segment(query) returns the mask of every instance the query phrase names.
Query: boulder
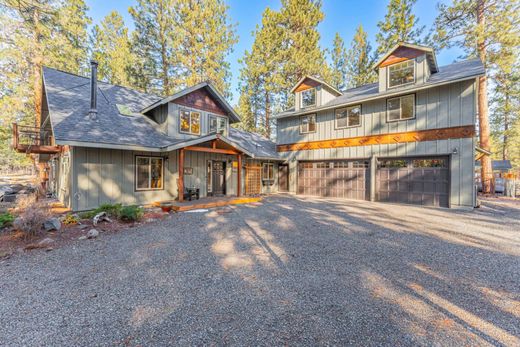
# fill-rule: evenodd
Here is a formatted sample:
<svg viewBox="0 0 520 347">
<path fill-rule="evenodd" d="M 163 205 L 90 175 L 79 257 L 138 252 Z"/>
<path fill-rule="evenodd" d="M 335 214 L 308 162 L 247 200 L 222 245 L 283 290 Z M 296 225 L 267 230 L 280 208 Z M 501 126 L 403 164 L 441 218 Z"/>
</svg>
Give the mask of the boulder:
<svg viewBox="0 0 520 347">
<path fill-rule="evenodd" d="M 96 214 L 93 219 L 93 225 L 97 225 L 98 223 L 102 221 L 111 222 L 111 221 L 108 217 L 107 213 L 105 212 L 101 212 L 97 214 Z"/>
<path fill-rule="evenodd" d="M 99 236 L 99 231 L 95 229 L 90 229 L 87 234 L 88 235 L 86 235 L 88 239 L 97 238 L 95 237 Z"/>
<path fill-rule="evenodd" d="M 55 217 L 54 217 L 47 220 L 43 223 L 43 227 L 45 231 L 49 232 L 54 230 L 59 231 L 61 228 L 61 223 L 59 219 Z"/>
</svg>

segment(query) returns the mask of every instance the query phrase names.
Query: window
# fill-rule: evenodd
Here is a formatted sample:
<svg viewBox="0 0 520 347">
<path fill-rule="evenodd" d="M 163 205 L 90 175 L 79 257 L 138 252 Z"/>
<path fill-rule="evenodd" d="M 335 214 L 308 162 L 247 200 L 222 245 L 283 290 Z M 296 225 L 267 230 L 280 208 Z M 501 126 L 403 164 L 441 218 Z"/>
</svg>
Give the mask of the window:
<svg viewBox="0 0 520 347">
<path fill-rule="evenodd" d="M 212 133 L 217 133 L 226 136 L 228 132 L 228 119 L 225 117 L 213 115 L 210 115 L 209 120 L 209 132 Z"/>
<path fill-rule="evenodd" d="M 336 111 L 336 129 L 340 129 L 350 127 L 355 127 L 361 125 L 361 105 L 354 106 L 338 109 Z"/>
<path fill-rule="evenodd" d="M 314 88 L 310 88 L 312 89 L 308 89 L 301 92 L 301 107 L 304 108 L 317 105 L 316 104 L 316 89 Z"/>
<path fill-rule="evenodd" d="M 163 157 L 150 157 L 136 156 L 136 190 L 156 190 L 163 189 Z"/>
<path fill-rule="evenodd" d="M 415 60 L 409 60 L 404 62 L 391 65 L 388 68 L 388 87 L 390 88 L 404 85 L 414 83 L 415 79 Z"/>
<path fill-rule="evenodd" d="M 330 168 L 331 163 L 327 162 L 318 162 L 316 166 L 318 168 L 326 168 L 324 169 Z"/>
<path fill-rule="evenodd" d="M 263 163 L 262 168 L 262 180 L 265 181 L 272 183 L 274 180 L 274 164 L 272 163 Z"/>
<path fill-rule="evenodd" d="M 300 117 L 300 133 L 302 134 L 315 132 L 316 130 L 316 117 L 315 113 L 310 115 L 305 115 Z"/>
<path fill-rule="evenodd" d="M 212 162 L 213 161 L 209 160 L 207 162 L 206 172 L 207 178 L 207 191 L 208 193 L 212 193 Z"/>
<path fill-rule="evenodd" d="M 445 159 L 415 159 L 417 160 L 413 160 L 413 167 L 416 168 L 446 168 L 447 164 Z"/>
<path fill-rule="evenodd" d="M 181 110 L 180 113 L 180 132 L 185 133 L 199 135 L 200 133 L 200 113 L 191 111 Z"/>
<path fill-rule="evenodd" d="M 407 167 L 407 161 L 405 160 L 393 160 L 389 159 L 391 160 L 383 160 L 379 161 L 379 167 L 382 168 L 403 168 Z"/>
<path fill-rule="evenodd" d="M 402 120 L 411 119 L 415 117 L 415 96 L 416 95 L 412 94 L 386 100 L 387 102 L 387 121 L 397 121 Z"/>
</svg>

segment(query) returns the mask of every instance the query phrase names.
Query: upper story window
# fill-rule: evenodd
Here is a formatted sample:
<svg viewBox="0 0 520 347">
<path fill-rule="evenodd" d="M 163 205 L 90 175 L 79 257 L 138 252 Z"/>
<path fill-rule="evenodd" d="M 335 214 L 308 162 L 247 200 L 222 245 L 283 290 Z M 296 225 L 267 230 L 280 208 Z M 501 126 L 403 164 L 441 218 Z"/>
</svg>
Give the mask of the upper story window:
<svg viewBox="0 0 520 347">
<path fill-rule="evenodd" d="M 314 88 L 310 88 L 312 89 L 308 89 L 301 92 L 301 108 L 311 107 L 316 105 L 316 89 Z"/>
<path fill-rule="evenodd" d="M 218 116 L 214 115 L 210 115 L 209 118 L 209 133 L 214 133 L 221 134 L 225 136 L 227 136 L 228 132 L 228 121 L 227 117 Z"/>
<path fill-rule="evenodd" d="M 415 60 L 412 59 L 407 61 L 391 65 L 388 68 L 388 88 L 400 86 L 416 82 L 415 81 Z"/>
<path fill-rule="evenodd" d="M 336 129 L 340 129 L 344 128 L 360 126 L 361 124 L 361 105 L 357 105 L 339 109 L 336 110 L 335 115 Z"/>
<path fill-rule="evenodd" d="M 163 189 L 163 157 L 156 157 L 136 156 L 136 171 L 135 175 L 136 185 L 136 190 L 158 190 Z"/>
<path fill-rule="evenodd" d="M 183 110 L 181 110 L 179 119 L 180 121 L 180 132 L 189 134 L 200 135 L 200 113 L 198 112 Z"/>
<path fill-rule="evenodd" d="M 387 122 L 411 119 L 415 117 L 415 94 L 411 94 L 393 98 L 387 100 Z"/>
<path fill-rule="evenodd" d="M 312 133 L 316 131 L 316 114 L 311 114 L 309 115 L 305 115 L 300 117 L 300 133 L 303 134 L 308 133 Z"/>
</svg>

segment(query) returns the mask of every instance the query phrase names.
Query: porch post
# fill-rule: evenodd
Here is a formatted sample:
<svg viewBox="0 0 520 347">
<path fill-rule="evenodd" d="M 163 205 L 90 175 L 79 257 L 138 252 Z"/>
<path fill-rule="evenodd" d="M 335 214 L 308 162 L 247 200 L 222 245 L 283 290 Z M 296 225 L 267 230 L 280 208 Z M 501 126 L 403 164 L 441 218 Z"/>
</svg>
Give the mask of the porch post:
<svg viewBox="0 0 520 347">
<path fill-rule="evenodd" d="M 242 158 L 241 154 L 238 154 L 237 157 L 238 164 L 237 175 L 237 196 L 238 198 L 241 194 L 241 180 L 242 162 Z"/>
<path fill-rule="evenodd" d="M 184 198 L 184 191 L 183 172 L 184 172 L 183 168 L 184 164 L 184 148 L 179 149 L 179 155 L 178 172 L 179 176 L 178 181 L 178 198 L 179 202 L 182 202 Z"/>
</svg>

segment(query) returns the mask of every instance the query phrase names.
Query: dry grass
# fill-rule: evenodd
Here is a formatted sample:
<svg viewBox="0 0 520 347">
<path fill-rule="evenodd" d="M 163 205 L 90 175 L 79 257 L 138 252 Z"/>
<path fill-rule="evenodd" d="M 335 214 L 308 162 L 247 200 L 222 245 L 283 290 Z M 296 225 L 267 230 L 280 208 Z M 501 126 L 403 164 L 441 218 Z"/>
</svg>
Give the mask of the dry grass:
<svg viewBox="0 0 520 347">
<path fill-rule="evenodd" d="M 38 201 L 36 195 L 26 195 L 28 196 L 23 196 L 17 201 L 17 205 L 15 209 L 15 213 L 17 216 L 13 224 L 16 229 L 24 233 L 25 237 L 28 238 L 39 234 L 42 230 L 43 223 L 51 216 L 51 209 L 47 202 Z"/>
</svg>

